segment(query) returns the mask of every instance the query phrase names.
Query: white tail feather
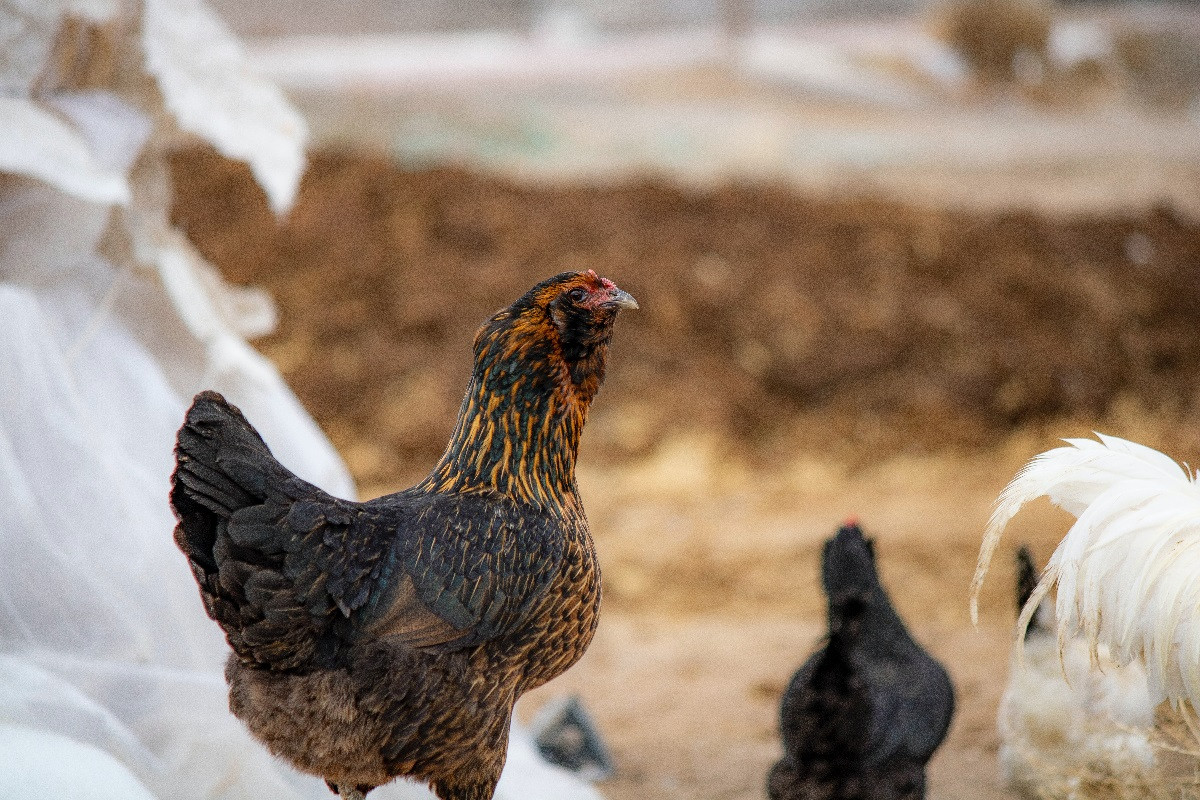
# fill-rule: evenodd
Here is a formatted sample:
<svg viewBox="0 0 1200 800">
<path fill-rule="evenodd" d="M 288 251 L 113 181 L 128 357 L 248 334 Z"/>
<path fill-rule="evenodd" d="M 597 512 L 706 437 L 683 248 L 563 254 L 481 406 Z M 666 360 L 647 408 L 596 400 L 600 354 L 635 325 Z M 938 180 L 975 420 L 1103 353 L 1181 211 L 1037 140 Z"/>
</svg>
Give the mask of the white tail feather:
<svg viewBox="0 0 1200 800">
<path fill-rule="evenodd" d="M 1103 643 L 1117 662 L 1144 661 L 1153 691 L 1177 704 L 1183 700 L 1200 709 L 1200 486 L 1191 472 L 1157 451 L 1120 438 L 1098 434 L 1099 441 L 1068 438 L 1066 447 L 1055 448 L 1032 459 L 1002 492 L 986 530 L 971 590 L 971 619 L 978 621 L 978 594 L 1003 530 L 1024 504 L 1043 495 L 1078 518 L 1050 559 L 1033 597 L 1040 599 L 1057 582 L 1056 616 L 1060 643 L 1081 634 L 1094 650 Z M 1021 619 L 1021 633 L 1030 616 L 1027 608 Z"/>
</svg>

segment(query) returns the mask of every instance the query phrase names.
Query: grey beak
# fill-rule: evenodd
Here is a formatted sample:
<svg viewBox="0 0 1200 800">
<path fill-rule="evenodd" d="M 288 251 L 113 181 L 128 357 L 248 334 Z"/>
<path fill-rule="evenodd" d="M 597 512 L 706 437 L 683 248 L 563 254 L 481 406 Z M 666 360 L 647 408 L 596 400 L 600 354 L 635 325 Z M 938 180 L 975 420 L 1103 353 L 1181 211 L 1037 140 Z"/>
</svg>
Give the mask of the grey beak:
<svg viewBox="0 0 1200 800">
<path fill-rule="evenodd" d="M 634 297 L 627 292 L 618 288 L 614 288 L 611 298 L 605 302 L 605 305 L 612 305 L 618 307 L 616 308 L 635 310 L 640 307 Z"/>
</svg>

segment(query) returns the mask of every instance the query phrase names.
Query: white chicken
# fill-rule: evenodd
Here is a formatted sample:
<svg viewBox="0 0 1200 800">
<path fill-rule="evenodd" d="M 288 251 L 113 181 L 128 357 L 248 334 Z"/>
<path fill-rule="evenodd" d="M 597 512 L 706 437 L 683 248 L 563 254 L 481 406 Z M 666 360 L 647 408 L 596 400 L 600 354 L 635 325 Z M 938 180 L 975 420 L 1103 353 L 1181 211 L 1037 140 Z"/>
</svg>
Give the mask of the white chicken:
<svg viewBox="0 0 1200 800">
<path fill-rule="evenodd" d="M 1095 662 L 1088 642 L 1078 637 L 1068 638 L 1060 652 L 1053 610 L 1046 601 L 1035 611 L 1022 641 L 1013 648 L 1008 683 L 998 709 L 997 722 L 1001 743 L 998 756 L 1001 772 L 1007 784 L 1029 800 L 1152 797 L 1162 784 L 1154 735 L 1155 707 L 1143 667 L 1138 662 L 1116 666 L 1102 644 L 1097 650 Z M 1036 569 L 1027 548 L 1018 551 L 1017 608 L 1022 608 L 1036 585 Z"/>
<path fill-rule="evenodd" d="M 1030 573 L 1016 633 L 1024 645 L 1014 648 L 1013 671 L 1001 708 L 1002 766 L 1011 783 L 1031 797 L 1087 797 L 1080 784 L 1090 778 L 1108 783 L 1105 797 L 1152 797 L 1178 794 L 1170 786 L 1195 788 L 1196 754 L 1171 753 L 1154 713 L 1164 698 L 1187 720 L 1194 712 L 1200 692 L 1200 490 L 1194 474 L 1158 451 L 1120 438 L 1098 434 L 1098 440 L 1074 439 L 1031 460 L 1002 493 L 986 530 L 971 591 L 971 617 L 977 621 L 978 593 L 1004 528 L 1026 502 L 1044 496 L 1077 517 L 1034 588 Z M 1057 584 L 1057 600 L 1042 602 Z M 1124 786 L 1114 793 L 1113 779 Z"/>
<path fill-rule="evenodd" d="M 993 513 L 984 538 L 971 591 L 972 620 L 977 620 L 978 594 L 1004 527 L 1026 502 L 1044 496 L 1078 518 L 1052 556 L 1018 623 L 1023 633 L 1042 599 L 1057 583 L 1056 624 L 1060 646 L 1077 633 L 1094 647 L 1104 644 L 1119 665 L 1139 660 L 1145 665 L 1153 695 L 1200 708 L 1200 575 L 1200 487 L 1192 473 L 1158 451 L 1120 438 L 1098 434 L 1099 441 L 1068 438 L 1067 445 L 1036 456 L 1004 490 Z"/>
</svg>

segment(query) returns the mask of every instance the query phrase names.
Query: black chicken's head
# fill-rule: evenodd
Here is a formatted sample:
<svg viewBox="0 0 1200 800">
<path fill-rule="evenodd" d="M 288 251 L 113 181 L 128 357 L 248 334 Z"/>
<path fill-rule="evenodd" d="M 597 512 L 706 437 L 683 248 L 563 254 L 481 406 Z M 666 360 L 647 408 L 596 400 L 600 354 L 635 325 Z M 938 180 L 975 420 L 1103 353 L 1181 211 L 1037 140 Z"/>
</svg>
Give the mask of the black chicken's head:
<svg viewBox="0 0 1200 800">
<path fill-rule="evenodd" d="M 822 572 L 823 585 L 831 604 L 838 604 L 855 597 L 861 598 L 873 591 L 878 584 L 873 544 L 864 534 L 856 522 L 851 521 L 841 526 L 836 535 L 826 542 L 823 553 Z"/>
</svg>

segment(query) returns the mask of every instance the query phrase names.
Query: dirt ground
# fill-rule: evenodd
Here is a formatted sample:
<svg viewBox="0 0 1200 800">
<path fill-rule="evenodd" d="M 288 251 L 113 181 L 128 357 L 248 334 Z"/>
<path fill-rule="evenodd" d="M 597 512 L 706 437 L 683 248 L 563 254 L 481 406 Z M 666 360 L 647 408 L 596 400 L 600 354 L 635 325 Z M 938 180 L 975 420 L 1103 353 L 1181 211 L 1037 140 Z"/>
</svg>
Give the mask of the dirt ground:
<svg viewBox="0 0 1200 800">
<path fill-rule="evenodd" d="M 917 637 L 948 666 L 960 701 L 949 739 L 931 764 L 931 798 L 1005 798 L 996 775 L 995 708 L 1006 677 L 1012 609 L 1010 565 L 998 562 L 985 590 L 981 628 L 968 625 L 966 592 L 986 518 L 998 492 L 1026 459 L 1063 437 L 1100 429 L 1198 460 L 1200 428 L 1192 424 L 1197 402 L 1200 227 L 1168 208 L 1127 216 L 1056 219 L 1020 213 L 982 215 L 914 207 L 872 198 L 817 199 L 762 185 L 699 192 L 642 182 L 601 188 L 522 185 L 458 170 L 405 172 L 372 155 L 317 152 L 292 215 L 277 225 L 246 172 L 204 151 L 175 156 L 176 220 L 231 281 L 264 285 L 280 302 L 280 331 L 257 343 L 276 363 L 344 455 L 367 496 L 409 484 L 434 462 L 448 436 L 469 368 L 470 338 L 478 322 L 540 278 L 561 270 L 594 268 L 636 295 L 643 308 L 619 322 L 609 373 L 583 441 L 579 479 L 605 572 L 605 607 L 598 637 L 581 664 L 522 703 L 525 715 L 551 694 L 578 691 L 612 744 L 619 772 L 601 787 L 611 800 L 762 799 L 766 769 L 778 755 L 775 717 L 780 691 L 824 631 L 816 562 L 822 541 L 850 514 L 877 538 L 884 581 Z M 1066 528 L 1067 515 L 1039 505 L 1017 520 L 1008 542 L 1029 541 L 1043 560 Z"/>
</svg>

